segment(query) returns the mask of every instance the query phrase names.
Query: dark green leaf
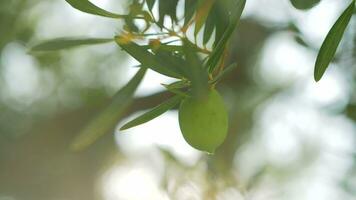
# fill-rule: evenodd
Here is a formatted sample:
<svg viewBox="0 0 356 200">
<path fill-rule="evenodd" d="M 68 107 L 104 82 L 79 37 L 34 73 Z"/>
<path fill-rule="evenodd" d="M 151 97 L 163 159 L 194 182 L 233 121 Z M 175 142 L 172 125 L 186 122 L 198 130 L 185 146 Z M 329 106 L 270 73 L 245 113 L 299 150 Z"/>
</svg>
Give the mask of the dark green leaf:
<svg viewBox="0 0 356 200">
<path fill-rule="evenodd" d="M 171 98 L 147 112 L 131 121 L 127 123 L 119 129 L 122 130 L 124 130 L 140 125 L 152 120 L 166 112 L 174 107 L 180 102 L 182 98 L 180 96 L 176 96 Z"/>
<path fill-rule="evenodd" d="M 76 137 L 71 145 L 71 149 L 76 150 L 81 150 L 85 148 L 93 143 L 99 138 L 103 135 L 114 129 L 116 124 L 120 119 L 125 111 L 132 102 L 132 97 L 138 86 L 142 80 L 146 72 L 146 68 L 141 68 L 132 79 L 122 89 L 117 92 L 113 98 L 111 103 L 79 133 L 80 134 Z"/>
<path fill-rule="evenodd" d="M 159 48 L 157 52 L 156 50 L 156 55 L 157 59 L 161 59 L 165 65 L 167 65 L 177 73 L 180 75 L 180 78 L 188 76 L 184 69 L 187 64 L 184 60 L 171 52 L 164 51 Z"/>
<path fill-rule="evenodd" d="M 230 17 L 229 12 L 226 11 L 226 6 L 223 1 L 217 1 L 213 7 L 215 15 L 215 20 L 219 23 L 216 23 L 216 29 L 215 38 L 216 38 L 213 46 L 215 48 L 220 40 L 227 29 L 229 25 L 229 23 Z"/>
<path fill-rule="evenodd" d="M 194 35 L 196 36 L 199 32 L 206 21 L 207 18 L 212 7 L 214 3 L 214 0 L 197 0 L 198 2 L 198 9 L 196 13 L 195 20 L 195 26 Z"/>
<path fill-rule="evenodd" d="M 85 12 L 91 14 L 107 17 L 112 18 L 124 18 L 125 16 L 126 15 L 114 14 L 116 13 L 109 12 L 103 9 L 98 7 L 89 1 L 87 0 L 66 0 L 71 6 L 83 12 Z"/>
<path fill-rule="evenodd" d="M 154 5 L 155 5 L 156 1 L 157 0 L 146 0 L 146 1 L 148 8 L 148 9 L 152 10 Z"/>
<path fill-rule="evenodd" d="M 182 51 L 182 46 L 180 45 L 169 45 L 161 44 L 159 48 L 160 51 L 174 52 L 178 52 Z"/>
<path fill-rule="evenodd" d="M 232 14 L 230 18 L 231 18 L 229 25 L 227 29 L 224 33 L 221 39 L 217 38 L 218 39 L 220 39 L 213 51 L 207 63 L 207 65 L 209 69 L 209 73 L 213 72 L 217 66 L 218 63 L 223 53 L 227 43 L 234 31 L 237 26 L 245 6 L 246 2 L 246 0 L 237 0 L 234 5 L 233 13 Z"/>
<path fill-rule="evenodd" d="M 172 57 L 168 56 L 161 56 L 155 55 L 147 50 L 147 47 L 143 46 L 141 46 L 133 42 L 125 43 L 120 43 L 120 38 L 116 36 L 116 40 L 119 46 L 123 48 L 124 50 L 138 61 L 144 66 L 164 75 L 175 78 L 181 78 L 185 76 L 179 71 L 179 70 L 175 68 L 176 64 L 175 65 L 175 60 L 171 60 Z"/>
<path fill-rule="evenodd" d="M 178 5 L 178 0 L 160 0 L 159 3 L 159 18 L 158 25 L 161 27 L 163 27 L 164 21 L 164 17 L 167 15 L 169 15 L 173 21 L 177 21 L 176 13 L 177 3 Z"/>
<path fill-rule="evenodd" d="M 319 0 L 290 0 L 290 1 L 295 8 L 303 10 L 309 9 L 313 7 L 321 1 Z"/>
<path fill-rule="evenodd" d="M 205 25 L 203 37 L 203 44 L 207 44 L 211 37 L 215 27 L 218 22 L 216 17 L 217 15 L 216 11 L 215 6 L 217 3 L 215 3 L 213 8 L 211 10 L 205 23 Z"/>
<path fill-rule="evenodd" d="M 157 0 L 146 0 L 147 5 L 150 10 L 152 10 L 154 5 L 156 1 Z"/>
<path fill-rule="evenodd" d="M 191 20 L 196 10 L 198 4 L 198 0 L 185 0 L 185 4 L 184 17 L 184 26 L 187 26 L 188 24 Z"/>
<path fill-rule="evenodd" d="M 56 39 L 50 40 L 42 42 L 34 46 L 30 49 L 31 52 L 46 51 L 52 51 L 65 49 L 79 46 L 88 45 L 100 44 L 110 42 L 111 42 L 115 39 L 110 39 L 90 38 L 58 38 Z"/>
<path fill-rule="evenodd" d="M 349 24 L 351 17 L 354 11 L 355 5 L 355 1 L 352 1 L 351 3 L 341 15 L 331 29 L 327 35 L 322 45 L 316 60 L 314 74 L 314 80 L 319 81 L 322 77 L 333 58 L 335 54 L 341 40 L 348 24 Z"/>
</svg>

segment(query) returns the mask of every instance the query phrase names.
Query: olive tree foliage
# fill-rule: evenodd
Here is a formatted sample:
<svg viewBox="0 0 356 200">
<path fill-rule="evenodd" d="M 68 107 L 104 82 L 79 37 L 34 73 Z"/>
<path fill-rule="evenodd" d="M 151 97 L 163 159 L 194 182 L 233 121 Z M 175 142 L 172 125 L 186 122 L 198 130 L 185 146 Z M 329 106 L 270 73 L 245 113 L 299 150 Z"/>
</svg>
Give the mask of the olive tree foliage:
<svg viewBox="0 0 356 200">
<path fill-rule="evenodd" d="M 95 199 L 96 182 L 100 174 L 111 166 L 113 157 L 123 162 L 141 162 L 146 158 L 147 164 L 154 163 L 147 155 L 140 157 L 129 155 L 123 150 L 128 143 L 117 145 L 111 133 L 117 123 L 132 113 L 148 110 L 149 117 L 139 118 L 119 128 L 125 129 L 146 121 L 163 113 L 180 99 L 193 94 L 191 81 L 187 79 L 174 85 L 162 85 L 168 89 L 164 92 L 160 91 L 131 99 L 132 90 L 146 69 L 142 69 L 136 77 L 112 97 L 111 89 L 116 90 L 116 85 L 107 92 L 108 87 L 98 78 L 92 78 L 91 73 L 99 74 L 104 71 L 110 73 L 121 63 L 122 56 L 116 53 L 90 54 L 80 54 L 76 52 L 95 50 L 97 46 L 85 49 L 66 50 L 72 47 L 105 43 L 115 46 L 115 38 L 126 38 L 120 41 L 132 41 L 149 52 L 150 64 L 164 60 L 164 68 L 170 67 L 171 53 L 186 61 L 187 57 L 183 50 L 183 42 L 166 29 L 172 30 L 190 41 L 186 46 L 198 46 L 200 50 L 194 49 L 204 67 L 215 48 L 217 30 L 226 31 L 220 22 L 215 25 L 205 49 L 203 41 L 209 20 L 216 19 L 209 14 L 197 35 L 197 42 L 194 36 L 197 8 L 191 15 L 185 35 L 179 28 L 184 26 L 185 0 L 179 0 L 177 6 L 178 12 L 177 23 L 171 23 L 172 19 L 171 14 L 164 14 L 163 29 L 153 22 L 146 24 L 144 14 L 137 14 L 132 18 L 127 17 L 134 11 L 116 14 L 114 18 L 106 12 L 91 8 L 83 5 L 88 5 L 88 1 L 68 1 L 67 8 L 71 9 L 70 5 L 95 14 L 99 12 L 103 19 L 126 25 L 115 32 L 112 38 L 62 38 L 40 43 L 32 48 L 36 61 L 41 69 L 53 71 L 58 83 L 53 90 L 57 91 L 70 80 L 70 95 L 81 99 L 81 104 L 73 107 L 72 102 L 60 104 L 57 111 L 51 107 L 47 110 L 48 102 L 60 97 L 54 92 L 50 97 L 29 105 L 24 109 L 18 109 L 18 104 L 10 98 L 11 104 L 2 102 L 7 94 L 1 91 L 0 114 L 0 196 L 13 194 L 16 199 Z M 262 105 L 284 92 L 288 88 L 275 88 L 280 90 L 274 92 L 275 86 L 259 86 L 261 77 L 256 78 L 254 74 L 259 66 L 257 55 L 270 37 L 285 31 L 293 31 L 296 41 L 308 48 L 314 50 L 314 46 L 308 43 L 296 26 L 282 27 L 290 24 L 275 24 L 266 27 L 265 21 L 252 16 L 243 18 L 229 40 L 219 63 L 224 69 L 219 73 L 208 73 L 208 88 L 216 82 L 216 87 L 223 95 L 229 110 L 229 133 L 225 142 L 212 157 L 202 153 L 195 167 L 187 165 L 168 149 L 158 146 L 159 152 L 163 155 L 165 171 L 161 181 L 162 186 L 172 198 L 182 199 L 175 191 L 194 181 L 199 184 L 205 179 L 207 185 L 201 184 L 206 193 L 202 199 L 214 199 L 214 193 L 229 187 L 236 187 L 240 190 L 257 189 L 266 176 L 278 179 L 289 180 L 300 177 L 301 171 L 310 167 L 306 162 L 315 158 L 308 154 L 304 154 L 291 165 L 282 168 L 267 161 L 253 170 L 253 174 L 245 181 L 238 177 L 244 170 L 236 172 L 236 163 L 249 167 L 241 155 L 241 151 L 256 136 L 252 129 L 259 125 L 255 115 Z M 0 23 L 7 28 L 0 29 L 0 52 L 3 53 L 8 43 L 16 41 L 22 44 L 30 44 L 36 36 L 37 23 L 48 16 L 44 13 L 34 20 L 31 13 L 38 4 L 52 4 L 52 1 L 31 0 L 27 1 L 10 1 L 0 0 L 3 4 L 0 8 Z M 80 76 L 69 77 L 64 71 L 78 66 L 64 61 L 69 60 L 71 55 L 77 59 L 87 61 L 81 65 L 85 70 L 79 75 L 96 81 L 89 86 L 78 83 Z M 140 1 L 143 11 L 155 17 L 155 21 L 160 20 L 159 11 L 160 1 Z M 344 177 L 340 185 L 352 194 L 356 191 L 352 185 L 356 172 L 355 158 L 352 169 Z M 290 1 L 290 7 L 294 5 L 296 9 L 310 9 L 314 6 L 318 6 L 319 0 L 305 0 L 303 1 Z M 337 112 L 345 112 L 349 119 L 356 121 L 356 101 L 351 99 L 347 106 Z M 76 149 L 82 149 L 95 141 L 96 143 L 80 153 L 68 152 L 68 144 L 82 131 L 71 146 Z M 340 47 L 335 61 L 340 61 L 338 55 L 350 53 Z M 350 44 L 355 36 L 346 34 L 345 42 Z M 342 22 L 337 26 L 340 31 L 348 23 Z M 351 0 L 342 0 L 341 5 L 351 4 Z M 145 68 L 158 69 L 159 63 Z M 259 152 L 260 159 L 266 157 L 266 152 Z M 175 189 L 170 186 L 172 182 L 180 183 Z M 0 73 L 3 72 L 4 63 L 0 61 Z M 329 36 L 329 41 L 337 41 L 335 36 Z M 160 57 L 154 47 L 160 47 L 161 52 Z M 148 30 L 141 34 L 146 25 L 150 25 Z M 277 189 L 289 184 L 279 183 Z M 339 31 L 333 31 L 333 35 L 341 35 Z M 56 13 L 62 14 L 62 10 L 57 8 Z M 6 86 L 0 77 L 1 87 Z M 352 74 L 352 69 L 347 69 L 348 75 Z M 111 1 L 115 4 L 127 1 Z M 141 61 L 141 65 L 133 68 L 145 67 Z M 134 25 L 138 30 L 131 30 Z M 148 5 L 153 6 L 151 12 Z M 106 61 L 114 59 L 113 63 Z M 40 84 L 45 86 L 47 81 Z M 254 154 L 259 150 L 253 149 Z M 156 61 L 155 56 L 161 58 Z M 19 135 L 23 136 L 15 140 Z"/>
<path fill-rule="evenodd" d="M 175 108 L 185 97 L 202 98 L 231 71 L 239 65 L 235 63 L 226 63 L 226 55 L 229 48 L 229 42 L 233 33 L 238 25 L 247 0 L 132 0 L 128 6 L 128 13 L 117 13 L 103 9 L 86 0 L 65 0 L 75 9 L 87 13 L 116 20 L 122 20 L 124 24 L 123 28 L 112 38 L 62 38 L 41 42 L 31 48 L 32 52 L 54 51 L 79 46 L 92 45 L 111 42 L 115 42 L 126 52 L 140 63 L 138 72 L 123 88 L 116 93 L 110 104 L 105 108 L 88 124 L 82 130 L 72 143 L 72 149 L 79 150 L 85 148 L 113 128 L 131 104 L 133 95 L 147 70 L 152 70 L 169 77 L 177 79 L 174 83 L 164 85 L 167 91 L 172 93 L 173 97 L 157 105 L 147 112 L 125 125 L 120 129 L 127 129 L 149 121 L 171 109 Z M 355 0 L 352 0 L 330 30 L 321 47 L 315 63 L 315 70 L 314 77 L 316 81 L 320 80 L 334 57 L 339 44 L 355 10 Z M 291 4 L 297 9 L 309 9 L 317 5 L 321 0 L 291 0 Z M 185 6 L 182 16 L 178 16 L 177 11 L 179 3 Z"/>
</svg>

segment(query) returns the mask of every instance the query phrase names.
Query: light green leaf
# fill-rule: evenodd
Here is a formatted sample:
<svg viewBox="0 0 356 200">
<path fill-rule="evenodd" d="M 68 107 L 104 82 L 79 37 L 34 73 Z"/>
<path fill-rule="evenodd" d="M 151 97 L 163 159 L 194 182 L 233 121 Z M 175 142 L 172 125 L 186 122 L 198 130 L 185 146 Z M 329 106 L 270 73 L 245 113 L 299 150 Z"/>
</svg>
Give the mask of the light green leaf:
<svg viewBox="0 0 356 200">
<path fill-rule="evenodd" d="M 124 49 L 124 50 L 138 61 L 144 66 L 164 75 L 175 78 L 181 78 L 184 76 L 178 68 L 180 64 L 175 62 L 179 59 L 171 56 L 163 55 L 155 55 L 148 51 L 146 46 L 141 46 L 133 42 L 123 43 L 120 42 L 120 37 L 116 37 L 116 41 L 120 47 Z"/>
<path fill-rule="evenodd" d="M 111 12 L 110 12 L 98 7 L 92 3 L 88 0 L 66 0 L 72 7 L 77 9 L 83 12 L 96 15 L 112 18 L 123 18 L 127 16 L 125 15 L 116 14 Z"/>
<path fill-rule="evenodd" d="M 173 83 L 172 83 L 168 85 L 166 84 L 160 84 L 163 86 L 169 91 L 173 93 L 182 97 L 188 97 L 190 96 L 181 90 L 181 89 L 186 88 L 190 86 L 189 82 L 185 81 L 178 81 Z"/>
<path fill-rule="evenodd" d="M 188 81 L 184 80 L 180 80 L 182 81 L 177 81 L 167 85 L 168 84 L 161 84 L 167 88 L 174 89 L 180 89 L 188 87 L 190 85 Z"/>
<path fill-rule="evenodd" d="M 182 98 L 179 96 L 174 96 L 156 107 L 131 121 L 127 123 L 119 129 L 122 130 L 124 130 L 140 125 L 152 120 L 166 112 L 174 107 L 180 102 Z"/>
<path fill-rule="evenodd" d="M 30 49 L 30 52 L 49 51 L 54 51 L 59 50 L 76 47 L 86 45 L 92 45 L 106 43 L 114 41 L 114 39 L 93 38 L 92 38 L 59 38 L 55 39 L 42 42 L 34 46 Z"/>
<path fill-rule="evenodd" d="M 204 69 L 202 61 L 201 61 L 196 53 L 193 49 L 192 45 L 189 41 L 185 40 L 183 43 L 183 50 L 185 55 L 186 61 L 188 64 L 184 69 L 186 70 L 184 74 L 187 74 L 187 79 L 191 81 L 192 91 L 192 96 L 198 98 L 204 97 L 207 94 L 208 90 L 208 74 L 206 70 L 207 69 Z"/>
<path fill-rule="evenodd" d="M 314 77 L 315 81 L 319 81 L 322 77 L 333 58 L 335 54 L 340 43 L 347 26 L 349 23 L 355 8 L 355 0 L 353 0 L 351 3 L 345 10 L 338 19 L 329 32 L 326 37 L 322 45 L 316 60 L 314 73 Z"/>
<path fill-rule="evenodd" d="M 209 73 L 213 72 L 217 66 L 217 65 L 220 60 L 221 56 L 223 53 L 227 43 L 234 31 L 237 26 L 243 11 L 245 7 L 246 1 L 247 0 L 237 0 L 234 4 L 234 8 L 231 16 L 230 19 L 229 25 L 227 29 L 224 33 L 222 37 L 217 44 L 212 53 L 207 63 L 207 65 L 209 69 Z"/>
<path fill-rule="evenodd" d="M 99 138 L 110 131 L 114 129 L 118 121 L 123 115 L 125 111 L 131 103 L 133 95 L 144 76 L 147 68 L 141 68 L 132 79 L 121 89 L 117 92 L 113 98 L 111 103 L 88 124 L 79 134 L 74 140 L 71 145 L 71 149 L 76 150 L 81 150 L 87 147 L 93 143 Z"/>
</svg>

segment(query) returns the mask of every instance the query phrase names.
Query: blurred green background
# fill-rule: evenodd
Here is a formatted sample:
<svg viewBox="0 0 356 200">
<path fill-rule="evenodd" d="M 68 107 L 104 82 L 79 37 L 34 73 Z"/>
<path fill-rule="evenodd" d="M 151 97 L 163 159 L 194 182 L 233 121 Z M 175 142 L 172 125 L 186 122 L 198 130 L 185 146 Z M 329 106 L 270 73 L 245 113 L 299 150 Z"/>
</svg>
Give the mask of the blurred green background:
<svg viewBox="0 0 356 200">
<path fill-rule="evenodd" d="M 93 16 L 75 10 L 64 1 L 16 0 L 0 1 L 0 200 L 122 200 L 151 199 L 206 200 L 210 199 L 293 200 L 352 200 L 356 198 L 356 25 L 355 15 L 337 54 L 336 61 L 321 81 L 316 84 L 313 80 L 313 67 L 317 52 L 326 34 L 349 1 L 325 0 L 311 10 L 299 11 L 292 7 L 288 0 L 249 0 L 241 23 L 233 37 L 228 59 L 240 65 L 218 86 L 230 111 L 230 125 L 228 138 L 215 155 L 206 155 L 193 149 L 184 142 L 179 130 L 176 112 L 172 111 L 146 124 L 133 129 L 124 134 L 114 130 L 88 148 L 80 152 L 69 151 L 69 144 L 85 124 L 109 102 L 111 96 L 132 77 L 137 69 L 133 67 L 136 61 L 130 58 L 113 43 L 48 53 L 28 54 L 29 47 L 39 41 L 64 36 L 76 36 L 111 37 L 120 32 L 123 24 L 119 21 Z M 160 84 L 173 81 L 150 71 L 140 87 L 130 111 L 136 114 L 153 106 L 166 97 Z M 96 4 L 109 10 L 124 13 L 128 1 L 94 0 Z"/>
</svg>

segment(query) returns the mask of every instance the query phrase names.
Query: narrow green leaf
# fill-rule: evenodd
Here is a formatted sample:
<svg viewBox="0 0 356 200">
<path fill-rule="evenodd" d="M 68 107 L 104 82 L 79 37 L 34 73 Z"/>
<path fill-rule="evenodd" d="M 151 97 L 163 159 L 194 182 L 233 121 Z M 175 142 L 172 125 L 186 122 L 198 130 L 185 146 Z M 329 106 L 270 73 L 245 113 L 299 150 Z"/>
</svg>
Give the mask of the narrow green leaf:
<svg viewBox="0 0 356 200">
<path fill-rule="evenodd" d="M 185 0 L 184 17 L 184 26 L 187 26 L 193 17 L 195 12 L 197 8 L 198 2 L 198 0 Z"/>
<path fill-rule="evenodd" d="M 229 25 L 230 16 L 230 12 L 227 12 L 226 9 L 227 5 L 222 1 L 217 1 L 213 7 L 215 15 L 215 20 L 219 23 L 216 23 L 215 40 L 213 46 L 215 48 L 220 40 L 227 29 Z M 229 5 L 230 9 L 234 7 Z"/>
<path fill-rule="evenodd" d="M 175 55 L 171 52 L 164 51 L 159 48 L 157 52 L 156 53 L 156 57 L 164 62 L 167 67 L 168 64 L 169 68 L 170 68 L 178 74 L 180 75 L 180 78 L 184 77 L 188 76 L 187 75 L 184 70 L 184 69 L 187 64 L 182 58 Z"/>
<path fill-rule="evenodd" d="M 189 82 L 185 80 L 179 80 L 181 81 L 177 81 L 167 85 L 168 84 L 161 84 L 167 88 L 174 89 L 180 89 L 185 88 L 189 86 Z"/>
<path fill-rule="evenodd" d="M 152 10 L 154 5 L 156 1 L 157 0 L 146 0 L 147 5 L 150 10 Z"/>
<path fill-rule="evenodd" d="M 175 23 L 177 21 L 176 10 L 178 2 L 178 0 L 160 0 L 159 3 L 159 18 L 158 25 L 161 27 L 163 27 L 164 23 L 164 17 L 168 14 Z"/>
<path fill-rule="evenodd" d="M 110 12 L 98 7 L 92 3 L 88 0 L 66 0 L 67 4 L 68 3 L 74 8 L 86 13 L 97 15 L 105 17 L 114 18 L 123 18 L 127 16 L 125 15 L 116 14 L 111 12 Z"/>
<path fill-rule="evenodd" d="M 174 96 L 161 104 L 157 106 L 151 110 L 138 117 L 127 123 L 123 126 L 119 129 L 121 130 L 124 130 L 140 125 L 152 120 L 166 112 L 174 107 L 180 102 L 182 98 L 179 96 Z"/>
<path fill-rule="evenodd" d="M 237 67 L 237 63 L 234 63 L 228 66 L 219 74 L 211 81 L 213 84 L 218 82 L 224 77 L 227 75 L 233 70 Z"/>
<path fill-rule="evenodd" d="M 198 9 L 196 13 L 195 20 L 195 26 L 194 35 L 196 36 L 199 32 L 206 21 L 207 18 L 212 7 L 214 3 L 214 0 L 198 0 Z"/>
<path fill-rule="evenodd" d="M 177 23 L 177 16 L 176 9 L 177 11 L 178 1 L 180 0 L 170 0 L 172 1 L 170 7 L 169 12 L 168 12 L 171 17 L 175 23 L 176 21 Z"/>
<path fill-rule="evenodd" d="M 319 0 L 290 0 L 290 1 L 295 8 L 303 10 L 309 9 L 313 7 L 319 3 L 321 1 Z"/>
<path fill-rule="evenodd" d="M 231 17 L 228 28 L 227 29 L 224 33 L 222 37 L 217 44 L 212 53 L 207 63 L 208 69 L 209 67 L 209 73 L 213 72 L 217 66 L 218 63 L 223 53 L 227 43 L 234 31 L 237 26 L 239 21 L 246 4 L 246 0 L 237 0 L 234 5 L 233 11 Z"/>
<path fill-rule="evenodd" d="M 163 86 L 169 91 L 173 93 L 182 97 L 189 97 L 189 95 L 185 92 L 181 90 L 181 89 L 189 87 L 190 85 L 188 81 L 178 81 L 173 83 L 172 83 L 168 85 L 166 84 L 160 84 Z"/>
<path fill-rule="evenodd" d="M 64 49 L 76 47 L 86 45 L 92 45 L 106 43 L 114 41 L 114 39 L 91 38 L 90 38 L 59 38 L 55 39 L 42 42 L 34 46 L 30 49 L 30 52 L 49 51 L 61 50 Z"/>
<path fill-rule="evenodd" d="M 171 45 L 161 44 L 159 48 L 159 50 L 163 51 L 174 52 L 181 52 L 182 50 L 182 46 L 180 45 Z"/>
<path fill-rule="evenodd" d="M 111 103 L 100 113 L 84 128 L 74 140 L 71 145 L 71 149 L 76 150 L 81 150 L 87 147 L 93 143 L 99 138 L 103 135 L 114 129 L 116 124 L 130 104 L 131 104 L 133 95 L 144 76 L 147 68 L 141 68 L 136 74 L 122 89 L 117 92 L 113 98 Z"/>
<path fill-rule="evenodd" d="M 340 43 L 347 26 L 349 23 L 355 8 L 355 0 L 353 0 L 351 3 L 345 10 L 338 19 L 329 32 L 326 37 L 322 45 L 316 60 L 314 73 L 314 77 L 315 81 L 319 81 L 322 77 L 333 58 L 335 54 Z"/>
<path fill-rule="evenodd" d="M 193 48 L 191 43 L 184 41 L 183 44 L 183 48 L 186 59 L 188 65 L 183 69 L 187 70 L 184 72 L 187 74 L 187 78 L 191 81 L 192 91 L 192 96 L 198 98 L 204 97 L 207 94 L 208 90 L 208 74 L 206 70 L 204 69 L 203 64 L 199 58 L 195 51 L 192 51 Z"/>
<path fill-rule="evenodd" d="M 164 57 L 156 55 L 155 55 L 147 50 L 147 47 L 143 46 L 141 46 L 133 42 L 125 43 L 121 43 L 119 37 L 116 37 L 116 40 L 117 44 L 138 61 L 144 66 L 164 75 L 175 78 L 181 78 L 185 76 L 176 68 L 174 67 L 176 66 L 169 58 L 171 57 Z"/>
<path fill-rule="evenodd" d="M 215 3 L 208 16 L 206 20 L 205 25 L 203 37 L 203 44 L 207 44 L 211 37 L 217 23 L 220 23 L 217 20 L 216 15 L 217 15 L 216 11 L 217 13 L 216 7 L 215 9 L 217 3 Z"/>
</svg>

